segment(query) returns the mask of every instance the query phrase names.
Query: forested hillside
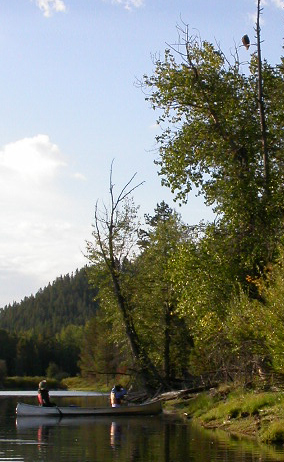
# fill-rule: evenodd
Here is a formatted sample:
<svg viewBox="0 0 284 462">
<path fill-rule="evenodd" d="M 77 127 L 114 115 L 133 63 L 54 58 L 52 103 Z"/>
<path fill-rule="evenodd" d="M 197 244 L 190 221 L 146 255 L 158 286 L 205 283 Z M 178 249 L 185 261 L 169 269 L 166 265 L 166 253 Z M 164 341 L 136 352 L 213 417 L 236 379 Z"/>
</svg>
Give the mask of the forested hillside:
<svg viewBox="0 0 284 462">
<path fill-rule="evenodd" d="M 74 273 L 59 277 L 55 281 L 44 288 L 39 290 L 34 296 L 25 297 L 20 303 L 14 303 L 5 307 L 0 313 L 0 328 L 13 332 L 25 332 L 29 331 L 38 334 L 49 335 L 58 333 L 63 328 L 70 324 L 75 325 L 83 325 L 95 312 L 98 304 L 94 301 L 95 291 L 88 286 L 85 269 L 83 268 Z"/>
</svg>

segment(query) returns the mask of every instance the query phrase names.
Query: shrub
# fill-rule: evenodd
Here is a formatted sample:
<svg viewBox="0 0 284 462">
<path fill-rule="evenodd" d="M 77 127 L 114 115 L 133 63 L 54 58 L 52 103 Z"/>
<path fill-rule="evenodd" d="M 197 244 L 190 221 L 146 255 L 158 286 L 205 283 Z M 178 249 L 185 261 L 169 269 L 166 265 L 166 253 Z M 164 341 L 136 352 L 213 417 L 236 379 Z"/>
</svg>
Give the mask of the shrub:
<svg viewBox="0 0 284 462">
<path fill-rule="evenodd" d="M 284 442 L 284 420 L 279 420 L 269 425 L 269 428 L 265 429 L 260 435 L 261 441 L 268 443 L 283 444 Z"/>
<path fill-rule="evenodd" d="M 60 371 L 60 370 L 57 364 L 53 362 L 50 362 L 48 367 L 46 371 L 46 376 L 49 378 L 55 378 L 56 376 Z"/>
</svg>

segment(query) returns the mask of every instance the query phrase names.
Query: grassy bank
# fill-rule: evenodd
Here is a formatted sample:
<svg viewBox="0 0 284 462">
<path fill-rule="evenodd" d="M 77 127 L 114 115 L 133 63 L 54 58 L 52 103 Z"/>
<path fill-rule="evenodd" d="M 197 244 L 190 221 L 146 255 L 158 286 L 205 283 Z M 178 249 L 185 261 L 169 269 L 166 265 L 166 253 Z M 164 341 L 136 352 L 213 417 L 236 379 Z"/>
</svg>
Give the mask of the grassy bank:
<svg viewBox="0 0 284 462">
<path fill-rule="evenodd" d="M 165 410 L 173 411 L 187 418 L 191 418 L 207 428 L 217 428 L 225 430 L 233 434 L 253 436 L 266 443 L 284 443 L 284 392 L 279 391 L 275 392 L 252 391 L 248 391 L 242 388 L 235 388 L 224 386 L 213 390 L 192 395 L 187 395 L 183 398 L 167 401 L 164 406 Z"/>
<path fill-rule="evenodd" d="M 109 389 L 106 385 L 102 385 L 96 382 L 93 382 L 80 377 L 68 377 L 70 378 L 63 379 L 61 382 L 66 389 L 80 391 L 92 391 L 103 392 L 107 392 L 110 390 Z"/>
</svg>

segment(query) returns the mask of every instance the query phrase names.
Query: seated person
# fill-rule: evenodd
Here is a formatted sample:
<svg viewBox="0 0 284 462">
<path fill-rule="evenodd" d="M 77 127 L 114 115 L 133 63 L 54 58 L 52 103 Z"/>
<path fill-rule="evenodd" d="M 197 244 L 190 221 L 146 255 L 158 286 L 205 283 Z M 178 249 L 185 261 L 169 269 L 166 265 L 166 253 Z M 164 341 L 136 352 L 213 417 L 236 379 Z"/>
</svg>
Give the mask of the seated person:
<svg viewBox="0 0 284 462">
<path fill-rule="evenodd" d="M 121 403 L 127 392 L 121 385 L 116 385 L 112 388 L 110 398 L 112 408 L 113 407 L 120 407 Z"/>
<path fill-rule="evenodd" d="M 56 404 L 51 402 L 50 403 L 49 391 L 48 389 L 46 380 L 44 380 L 39 383 L 38 395 L 37 396 L 39 405 L 42 406 L 47 407 L 56 406 Z"/>
</svg>

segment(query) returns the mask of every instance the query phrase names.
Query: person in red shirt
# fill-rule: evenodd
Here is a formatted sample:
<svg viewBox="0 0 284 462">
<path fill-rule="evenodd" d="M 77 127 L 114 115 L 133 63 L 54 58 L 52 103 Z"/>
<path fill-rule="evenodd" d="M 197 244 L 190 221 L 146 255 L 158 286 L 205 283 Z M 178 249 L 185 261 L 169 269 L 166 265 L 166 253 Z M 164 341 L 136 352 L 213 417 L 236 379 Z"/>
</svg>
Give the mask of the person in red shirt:
<svg viewBox="0 0 284 462">
<path fill-rule="evenodd" d="M 47 407 L 56 406 L 56 404 L 51 402 L 50 400 L 49 393 L 46 380 L 44 380 L 39 383 L 38 393 L 37 398 L 38 396 L 38 402 L 40 406 L 42 406 Z"/>
</svg>

